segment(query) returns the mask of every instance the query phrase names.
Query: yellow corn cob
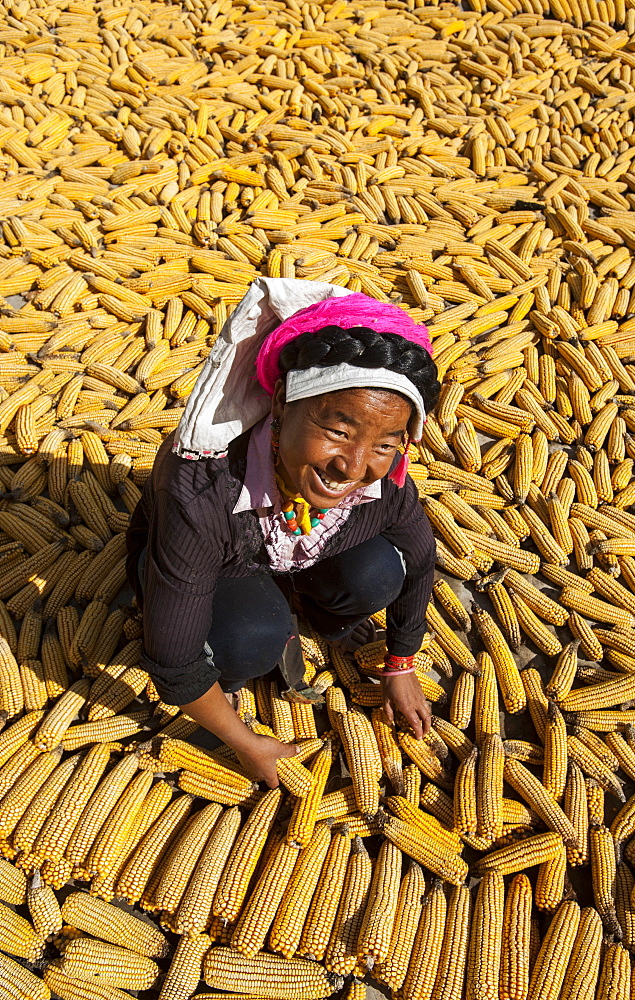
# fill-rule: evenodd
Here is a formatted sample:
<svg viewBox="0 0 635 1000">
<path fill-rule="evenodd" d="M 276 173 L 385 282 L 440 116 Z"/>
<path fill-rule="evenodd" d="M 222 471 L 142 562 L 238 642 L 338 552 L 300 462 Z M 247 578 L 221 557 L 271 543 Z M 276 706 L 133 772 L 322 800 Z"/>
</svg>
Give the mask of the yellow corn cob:
<svg viewBox="0 0 635 1000">
<path fill-rule="evenodd" d="M 409 1000 L 417 996 L 430 995 L 435 982 L 443 940 L 447 909 L 446 901 L 441 881 L 435 878 L 424 900 L 422 912 L 407 973 L 402 988 L 402 995 Z"/>
<path fill-rule="evenodd" d="M 562 644 L 556 635 L 555 636 L 532 610 L 522 597 L 512 591 L 510 598 L 521 628 L 536 646 L 549 656 L 555 656 L 562 651 Z"/>
<path fill-rule="evenodd" d="M 558 803 L 562 800 L 566 784 L 568 760 L 566 727 L 561 713 L 554 703 L 550 703 L 548 709 L 544 740 L 544 752 L 543 785 L 551 794 Z"/>
<path fill-rule="evenodd" d="M 358 809 L 364 816 L 371 817 L 377 813 L 379 806 L 379 789 L 378 780 L 384 770 L 374 733 L 361 713 L 352 710 L 341 714 L 339 721 L 339 730 L 353 784 Z"/>
<path fill-rule="evenodd" d="M 576 835 L 575 830 L 566 816 L 539 780 L 523 765 L 512 758 L 507 758 L 505 765 L 505 779 L 521 796 L 540 817 L 549 828 L 560 834 L 566 843 L 576 844 Z"/>
<path fill-rule="evenodd" d="M 135 902 L 141 897 L 162 852 L 173 837 L 178 835 L 186 820 L 194 799 L 189 795 L 183 795 L 175 798 L 155 821 L 127 861 L 118 879 L 116 888 L 117 894 L 131 902 Z"/>
<path fill-rule="evenodd" d="M 221 806 L 214 803 L 204 807 L 189 820 L 182 833 L 172 843 L 169 851 L 161 862 L 156 874 L 157 882 L 151 898 L 141 897 L 147 908 L 170 915 L 176 912 L 191 875 L 193 874 L 208 839 L 222 812 Z"/>
<path fill-rule="evenodd" d="M 86 745 L 98 742 L 115 742 L 136 734 L 142 730 L 145 717 L 138 713 L 132 713 L 128 715 L 114 716 L 95 722 L 75 725 L 66 730 L 61 739 L 60 743 L 64 750 L 74 750 Z"/>
<path fill-rule="evenodd" d="M 514 593 L 521 597 L 532 610 L 543 619 L 555 625 L 563 625 L 567 619 L 567 613 L 556 602 L 549 598 L 540 590 L 522 577 L 512 569 L 505 572 L 504 581 L 505 585 Z M 546 569 L 553 568 L 546 565 Z"/>
<path fill-rule="evenodd" d="M 458 421 L 452 437 L 454 451 L 462 466 L 469 472 L 479 472 L 482 464 L 480 447 L 474 425 L 469 419 L 463 418 Z"/>
<path fill-rule="evenodd" d="M 232 849 L 218 887 L 213 906 L 213 914 L 233 923 L 239 913 L 246 895 L 250 878 L 253 873 L 280 805 L 281 795 L 279 789 L 270 789 L 250 814 Z"/>
<path fill-rule="evenodd" d="M 261 996 L 287 1000 L 301 997 L 305 1000 L 318 1000 L 322 997 L 328 996 L 342 985 L 341 978 L 328 972 L 316 963 L 297 958 L 289 959 L 261 952 L 252 958 L 240 955 L 232 949 L 224 947 L 211 947 L 204 960 L 204 980 L 219 990 L 231 990 L 252 991 L 256 988 Z"/>
<path fill-rule="evenodd" d="M 620 762 L 612 750 L 606 742 L 592 732 L 572 724 L 570 733 L 596 757 L 599 759 L 604 768 L 611 772 L 617 772 L 620 766 Z"/>
<path fill-rule="evenodd" d="M 362 838 L 379 835 L 381 832 L 381 826 L 382 818 L 381 813 L 370 819 L 366 819 L 358 812 L 353 812 L 337 819 L 333 826 L 333 831 L 339 830 L 345 828 L 350 839 L 353 839 L 358 836 Z"/>
<path fill-rule="evenodd" d="M 471 620 L 467 612 L 446 581 L 440 580 L 434 584 L 433 589 L 434 595 L 448 615 L 452 618 L 455 624 L 463 631 L 468 631 L 471 627 Z"/>
<path fill-rule="evenodd" d="M 0 837 L 6 837 L 11 834 L 22 816 L 42 787 L 58 765 L 62 755 L 61 747 L 54 751 L 38 755 L 32 763 L 24 770 L 11 789 L 4 796 L 0 804 Z"/>
<path fill-rule="evenodd" d="M 148 989 L 154 985 L 158 977 L 158 966 L 152 960 L 126 948 L 87 938 L 80 938 L 70 942 L 66 947 L 60 966 L 62 971 L 71 977 L 114 986 L 126 986 L 136 989 Z"/>
<path fill-rule="evenodd" d="M 607 733 L 605 739 L 605 743 L 608 748 L 614 754 L 619 766 L 625 773 L 632 780 L 635 766 L 635 754 L 631 746 L 632 736 L 632 730 L 627 729 L 627 734 L 628 742 L 620 733 Z"/>
<path fill-rule="evenodd" d="M 544 749 L 538 745 L 528 741 L 518 740 L 505 740 L 503 746 L 506 756 L 513 759 L 537 765 L 544 764 Z"/>
<path fill-rule="evenodd" d="M 0 706 L 2 711 L 6 713 L 6 717 L 11 717 L 18 714 L 22 711 L 24 704 L 23 690 L 21 681 L 19 668 L 8 642 L 4 637 L 0 635 Z"/>
<path fill-rule="evenodd" d="M 491 602 L 502 629 L 509 644 L 514 652 L 519 652 L 521 639 L 518 617 L 510 596 L 502 583 L 492 582 L 487 587 L 487 594 Z"/>
<path fill-rule="evenodd" d="M 163 982 L 160 994 L 160 1000 L 178 1000 L 185 995 L 191 994 L 196 990 L 203 973 L 203 960 L 210 947 L 210 936 L 203 934 L 181 937 L 174 951 L 168 972 Z"/>
<path fill-rule="evenodd" d="M 329 942 L 324 957 L 324 966 L 330 973 L 347 974 L 354 971 L 358 964 L 357 951 L 359 934 L 368 900 L 372 876 L 372 863 L 360 837 L 355 837 L 353 840 L 338 908 L 333 925 Z"/>
<path fill-rule="evenodd" d="M 398 796 L 388 796 L 385 803 L 395 815 L 404 821 L 413 825 L 429 838 L 431 844 L 437 843 L 442 849 L 460 853 L 462 848 L 461 840 L 452 829 L 447 829 L 436 820 L 418 808 L 419 804 Z M 447 803 L 451 807 L 451 799 Z"/>
<path fill-rule="evenodd" d="M 421 915 L 425 890 L 425 883 L 422 871 L 419 865 L 411 861 L 407 871 L 401 882 L 393 931 L 386 959 L 373 969 L 373 975 L 395 992 L 401 987 L 406 975 L 414 941 Z"/>
<path fill-rule="evenodd" d="M 56 767 L 44 782 L 40 789 L 36 791 L 30 803 L 28 803 L 16 826 L 13 836 L 13 846 L 27 857 L 41 828 L 49 816 L 60 795 L 80 763 L 80 755 L 68 759 Z"/>
<path fill-rule="evenodd" d="M 455 682 L 449 711 L 450 721 L 457 728 L 463 730 L 467 728 L 472 718 L 474 705 L 474 700 L 477 687 L 477 681 L 472 673 L 461 671 Z"/>
<path fill-rule="evenodd" d="M 604 823 L 605 807 L 605 795 L 604 790 L 600 785 L 598 781 L 593 778 L 585 778 L 585 785 L 587 798 L 588 816 L 589 824 L 600 826 Z"/>
<path fill-rule="evenodd" d="M 84 893 L 76 892 L 67 897 L 63 904 L 62 915 L 65 921 L 93 937 L 115 944 L 124 941 L 129 949 L 150 958 L 160 958 L 165 956 L 168 950 L 166 938 L 158 929 L 117 907 Z"/>
<path fill-rule="evenodd" d="M 254 957 L 263 947 L 270 927 L 299 857 L 300 848 L 287 842 L 281 837 L 265 860 L 259 877 L 242 911 L 231 938 L 231 946 L 245 956 Z"/>
<path fill-rule="evenodd" d="M 331 842 L 331 837 L 328 827 L 320 824 L 314 828 L 312 838 L 302 850 L 285 890 L 273 922 L 269 938 L 269 945 L 272 950 L 280 953 L 290 959 L 298 950 L 304 922 L 310 907 Z"/>
<path fill-rule="evenodd" d="M 401 873 L 402 857 L 401 852 L 388 841 L 384 841 L 381 846 L 375 866 L 367 904 L 357 942 L 357 957 L 370 968 L 386 959 L 389 950 L 394 921 L 396 916 Z"/>
<path fill-rule="evenodd" d="M 563 899 L 566 873 L 567 859 L 566 850 L 564 844 L 556 857 L 540 865 L 538 871 L 535 890 L 535 904 L 538 909 L 550 912 L 554 911 Z"/>
<path fill-rule="evenodd" d="M 467 866 L 463 860 L 454 853 L 440 847 L 432 845 L 419 828 L 395 817 L 390 817 L 385 820 L 383 829 L 385 835 L 401 850 L 423 865 L 439 877 L 456 885 L 460 885 L 464 881 L 467 870 Z"/>
<path fill-rule="evenodd" d="M 311 792 L 314 782 L 310 772 L 297 757 L 279 757 L 276 763 L 278 776 L 281 782 L 296 796 L 305 797 Z M 274 737 L 274 732 L 254 719 L 249 721 L 250 729 L 260 735 Z"/>
<path fill-rule="evenodd" d="M 466 529 L 462 529 L 463 533 L 474 548 L 482 551 L 493 559 L 522 573 L 536 573 L 540 565 L 540 557 L 536 554 L 512 546 L 498 540 L 489 538 Z"/>
<path fill-rule="evenodd" d="M 561 997 L 568 998 L 579 994 L 583 996 L 582 990 L 593 995 L 596 987 L 600 965 L 600 960 L 602 937 L 602 927 L 598 912 L 591 907 L 581 909 L 578 928 L 562 988 Z"/>
<path fill-rule="evenodd" d="M 172 771 L 182 768 L 205 777 L 216 779 L 228 785 L 233 785 L 239 790 L 249 794 L 253 789 L 253 784 L 250 779 L 222 765 L 209 753 L 182 740 L 173 739 L 161 740 L 159 752 L 159 758 L 166 771 Z"/>
<path fill-rule="evenodd" d="M 27 882 L 26 878 L 22 872 L 8 861 L 0 860 L 0 899 L 7 903 L 14 905 L 22 905 L 26 902 Z"/>
<path fill-rule="evenodd" d="M 356 802 L 354 789 L 352 783 L 342 788 L 324 795 L 319 805 L 317 815 L 317 821 L 333 818 L 337 818 L 345 815 L 350 812 L 355 811 L 356 807 Z"/>
<path fill-rule="evenodd" d="M 476 767 L 478 751 L 475 746 L 470 755 L 460 763 L 456 774 L 454 788 L 454 825 L 456 830 L 463 835 L 475 834 L 477 830 L 477 820 Z"/>
<path fill-rule="evenodd" d="M 43 883 L 40 876 L 40 872 L 36 869 L 29 883 L 27 891 L 27 900 L 30 916 L 36 933 L 43 940 L 60 931 L 62 927 L 62 917 L 59 904 L 51 886 Z"/>
<path fill-rule="evenodd" d="M 597 710 L 611 707 L 630 700 L 635 696 L 635 678 L 629 675 L 614 680 L 592 685 L 582 689 L 575 689 L 565 696 L 561 703 L 561 709 L 568 712 L 574 711 Z"/>
<path fill-rule="evenodd" d="M 564 797 L 564 810 L 576 832 L 577 846 L 567 846 L 567 859 L 570 866 L 584 864 L 588 855 L 588 811 L 586 789 L 582 771 L 574 762 L 570 761 L 568 767 L 567 780 Z"/>
<path fill-rule="evenodd" d="M 479 886 L 472 916 L 467 961 L 465 995 L 468 1000 L 477 1000 L 482 997 L 489 996 L 495 997 L 498 993 L 501 959 L 501 950 L 504 914 L 504 884 L 502 876 L 498 871 L 493 870 L 484 875 Z"/>
<path fill-rule="evenodd" d="M 560 599 L 565 606 L 595 621 L 608 622 L 614 625 L 629 627 L 635 626 L 635 618 L 630 613 L 573 588 L 565 588 L 561 594 Z"/>
<path fill-rule="evenodd" d="M 526 997 L 529 984 L 530 966 L 530 930 L 532 899 L 532 890 L 527 876 L 521 873 L 515 876 L 510 883 L 506 893 L 503 916 L 500 974 L 500 1000 L 522 1000 Z"/>
<path fill-rule="evenodd" d="M 289 822 L 286 835 L 287 843 L 300 847 L 304 847 L 310 842 L 317 819 L 317 815 L 333 761 L 333 751 L 330 741 L 326 741 L 323 747 L 317 754 L 311 767 L 311 773 L 314 780 L 314 785 L 308 796 L 296 800 Z M 401 756 L 399 752 L 399 761 L 401 764 Z"/>
<path fill-rule="evenodd" d="M 344 826 L 335 831 L 322 866 L 316 891 L 312 898 L 297 950 L 298 954 L 321 961 L 327 948 L 341 893 L 341 889 L 350 853 L 352 842 L 348 835 L 348 828 Z"/>
<path fill-rule="evenodd" d="M 545 694 L 559 702 L 563 701 L 571 689 L 576 675 L 577 663 L 577 653 L 580 643 L 576 640 L 566 646 L 558 658 L 555 668 L 548 683 L 545 687 Z"/>
<path fill-rule="evenodd" d="M 622 931 L 622 943 L 628 950 L 632 946 L 635 929 L 635 915 L 632 909 L 632 894 L 635 880 L 628 864 L 623 859 L 618 862 L 616 870 L 615 897 L 615 904 L 618 923 Z"/>
<path fill-rule="evenodd" d="M 524 869 L 538 865 L 555 857 L 559 851 L 563 840 L 559 834 L 550 832 L 535 835 L 513 844 L 494 851 L 478 861 L 473 867 L 473 873 L 478 876 L 486 872 L 497 871 L 503 874 L 514 874 Z"/>
<path fill-rule="evenodd" d="M 592 583 L 596 591 L 613 604 L 623 609 L 632 615 L 635 615 L 635 599 L 615 578 L 604 572 L 599 567 L 594 567 L 587 576 L 587 580 Z"/>
<path fill-rule="evenodd" d="M 42 750 L 50 750 L 59 744 L 61 737 L 68 728 L 72 720 L 86 703 L 90 688 L 90 681 L 85 679 L 75 682 L 46 715 L 33 738 L 35 746 Z"/>
<path fill-rule="evenodd" d="M 477 832 L 479 836 L 491 841 L 500 836 L 502 832 L 502 823 L 503 771 L 505 764 L 505 757 L 501 739 L 497 733 L 483 735 L 478 765 L 476 794 L 477 816 Z"/>
<path fill-rule="evenodd" d="M 135 818 L 134 832 L 112 863 L 111 869 L 104 875 L 95 877 L 91 884 L 90 893 L 109 902 L 115 895 L 115 887 L 121 874 L 146 834 L 170 802 L 172 795 L 172 790 L 167 782 L 159 781 L 151 788 Z"/>
<path fill-rule="evenodd" d="M 591 873 L 594 899 L 596 908 L 608 933 L 616 933 L 618 929 L 617 918 L 615 908 L 615 891 L 616 869 L 615 846 L 610 830 L 606 826 L 593 824 L 590 828 L 589 834 Z"/>
<path fill-rule="evenodd" d="M 38 757 L 39 753 L 38 749 L 30 742 L 21 746 L 5 765 L 0 769 L 0 796 L 4 796 L 9 789 L 11 789 L 16 779 L 19 779 L 22 775 Z"/>
<path fill-rule="evenodd" d="M 109 746 L 99 744 L 91 748 L 55 804 L 55 808 L 43 825 L 33 846 L 33 853 L 37 859 L 54 861 L 61 859 L 76 825 L 108 762 L 111 750 Z M 27 818 L 28 812 L 23 819 Z"/>
<path fill-rule="evenodd" d="M 421 773 L 442 787 L 449 788 L 450 784 L 446 774 L 436 754 L 429 749 L 425 742 L 416 740 L 409 732 L 398 732 L 398 740 L 401 748 L 415 764 Z"/>
<path fill-rule="evenodd" d="M 531 975 L 527 1000 L 536 1000 L 549 997 L 551 999 L 558 997 L 563 984 L 569 960 L 571 956 L 580 921 L 580 908 L 576 902 L 571 901 L 561 903 L 554 916 L 544 937 Z"/>
<path fill-rule="evenodd" d="M 25 959 L 30 962 L 34 962 L 40 959 L 43 953 L 43 942 L 31 924 L 24 918 L 5 905 L 0 903 L 0 946 L 4 952 L 16 957 Z"/>
<path fill-rule="evenodd" d="M 631 991 L 631 965 L 628 951 L 619 943 L 614 943 L 608 947 L 604 955 L 598 983 L 597 998 L 612 1000 L 621 996 L 629 996 Z"/>
<path fill-rule="evenodd" d="M 95 694 L 95 688 L 91 688 L 90 706 L 88 712 L 88 721 L 92 722 L 115 715 L 130 704 L 146 687 L 149 679 L 147 672 L 138 667 L 129 667 L 111 682 L 100 695 L 98 700 Z"/>
<path fill-rule="evenodd" d="M 494 667 L 491 658 L 488 653 L 483 652 L 478 654 L 477 661 L 481 672 L 476 681 L 474 712 L 475 730 L 477 745 L 481 745 L 484 737 L 492 733 L 500 734 L 500 717 L 498 699 L 498 689 Z"/>
<path fill-rule="evenodd" d="M 50 1000 L 51 992 L 48 985 L 36 974 L 26 969 L 22 965 L 5 955 L 0 955 L 0 974 L 10 997 L 15 997 L 19 1000 L 28 997 L 34 1000 Z"/>
<path fill-rule="evenodd" d="M 512 655 L 500 631 L 491 618 L 484 610 L 473 604 L 472 609 L 472 619 L 487 650 L 492 659 L 495 668 L 500 689 L 507 710 L 513 713 L 523 711 L 526 704 L 525 695 L 519 672 Z"/>
<path fill-rule="evenodd" d="M 435 607 L 433 603 L 429 603 L 426 613 L 426 619 L 430 629 L 434 631 L 436 640 L 449 657 L 466 670 L 475 673 L 477 668 L 475 659 L 467 648 L 447 625 Z"/>
</svg>

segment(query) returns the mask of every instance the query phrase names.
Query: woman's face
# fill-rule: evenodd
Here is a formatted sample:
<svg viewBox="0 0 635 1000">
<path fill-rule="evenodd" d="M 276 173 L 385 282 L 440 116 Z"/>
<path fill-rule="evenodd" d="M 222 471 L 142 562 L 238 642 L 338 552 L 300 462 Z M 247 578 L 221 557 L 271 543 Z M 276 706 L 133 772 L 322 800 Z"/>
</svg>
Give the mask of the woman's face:
<svg viewBox="0 0 635 1000">
<path fill-rule="evenodd" d="M 284 382 L 278 381 L 273 399 L 272 416 L 280 422 L 279 457 L 283 477 L 289 487 L 294 487 L 307 502 L 318 509 L 336 507 L 342 499 L 355 490 L 379 480 L 388 473 L 397 449 L 404 439 L 412 408 L 406 400 L 391 391 L 364 388 L 336 391 L 287 404 L 284 400 Z"/>
</svg>

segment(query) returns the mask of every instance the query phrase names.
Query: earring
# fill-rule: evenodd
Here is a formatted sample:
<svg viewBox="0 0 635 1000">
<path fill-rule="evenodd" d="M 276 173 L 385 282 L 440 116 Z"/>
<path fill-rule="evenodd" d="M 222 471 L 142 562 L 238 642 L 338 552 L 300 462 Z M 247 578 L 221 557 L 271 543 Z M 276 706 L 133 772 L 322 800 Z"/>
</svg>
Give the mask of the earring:
<svg viewBox="0 0 635 1000">
<path fill-rule="evenodd" d="M 277 461 L 279 449 L 280 424 L 277 418 L 275 418 L 270 422 L 271 434 L 271 445 L 274 458 Z"/>
</svg>

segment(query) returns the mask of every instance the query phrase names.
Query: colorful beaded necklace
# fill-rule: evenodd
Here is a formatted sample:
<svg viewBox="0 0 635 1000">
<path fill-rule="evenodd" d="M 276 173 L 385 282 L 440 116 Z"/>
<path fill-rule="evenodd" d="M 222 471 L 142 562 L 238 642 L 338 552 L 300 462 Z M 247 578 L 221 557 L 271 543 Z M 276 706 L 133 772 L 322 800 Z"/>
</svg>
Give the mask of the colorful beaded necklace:
<svg viewBox="0 0 635 1000">
<path fill-rule="evenodd" d="M 278 472 L 276 472 L 276 482 L 282 496 L 288 498 L 282 507 L 282 511 L 286 526 L 293 535 L 308 535 L 312 529 L 317 526 L 327 513 L 328 509 L 313 508 L 301 495 L 294 495 L 294 491 L 289 489 Z M 311 515 L 311 510 L 315 510 L 315 514 Z"/>
</svg>

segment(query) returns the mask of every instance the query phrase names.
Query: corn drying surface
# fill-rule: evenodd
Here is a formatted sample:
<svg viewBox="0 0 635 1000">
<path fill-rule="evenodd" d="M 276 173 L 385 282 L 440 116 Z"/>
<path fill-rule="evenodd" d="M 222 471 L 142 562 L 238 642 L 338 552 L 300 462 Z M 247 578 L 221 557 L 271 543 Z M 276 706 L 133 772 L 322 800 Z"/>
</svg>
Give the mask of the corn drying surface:
<svg viewBox="0 0 635 1000">
<path fill-rule="evenodd" d="M 538 1000 L 592 996 L 629 999 L 635 936 L 635 608 L 635 148 L 634 131 L 635 3 L 631 0 L 398 0 L 111 2 L 2 0 L 0 28 L 0 637 L 0 989 L 16 1000 L 124 1000 L 133 989 L 160 1000 L 187 1000 L 209 989 L 253 998 L 363 997 L 370 981 L 403 1000 Z M 315 635 L 303 635 L 308 683 L 326 706 L 290 706 L 268 678 L 241 692 L 239 712 L 250 725 L 302 746 L 296 761 L 280 763 L 280 791 L 255 788 L 226 747 L 209 754 L 188 742 L 197 726 L 159 698 L 140 664 L 142 625 L 134 608 L 121 604 L 127 525 L 162 439 L 174 426 L 223 322 L 258 274 L 325 280 L 401 305 L 430 328 L 443 389 L 410 469 L 438 540 L 439 572 L 417 670 L 435 714 L 432 732 L 422 743 L 385 725 L 374 682 L 382 644 L 333 660 Z"/>
</svg>

